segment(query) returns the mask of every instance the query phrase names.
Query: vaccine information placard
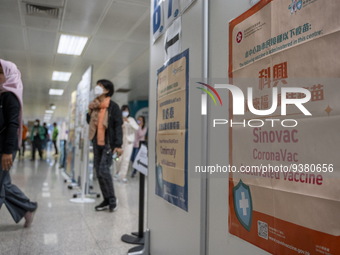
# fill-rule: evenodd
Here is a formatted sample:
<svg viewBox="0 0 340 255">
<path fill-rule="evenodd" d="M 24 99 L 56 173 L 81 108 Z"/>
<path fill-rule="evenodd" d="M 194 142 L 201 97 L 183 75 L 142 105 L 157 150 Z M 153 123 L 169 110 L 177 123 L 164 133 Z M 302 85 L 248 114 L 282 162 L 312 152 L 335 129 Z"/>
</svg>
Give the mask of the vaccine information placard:
<svg viewBox="0 0 340 255">
<path fill-rule="evenodd" d="M 156 194 L 162 197 L 169 202 L 187 211 L 188 207 L 188 136 L 187 132 L 188 126 L 188 91 L 189 57 L 189 49 L 173 57 L 162 67 L 158 70 L 157 89 L 157 106 L 156 159 Z"/>
<path fill-rule="evenodd" d="M 339 99 L 340 93 L 340 52 L 338 48 L 340 37 L 339 1 L 335 0 L 324 1 L 320 0 L 263 0 L 229 23 L 229 71 L 230 83 L 240 88 L 245 96 L 245 109 L 242 115 L 232 115 L 234 107 L 230 104 L 230 117 L 234 123 L 229 128 L 229 163 L 237 169 L 247 169 L 229 174 L 229 232 L 273 254 L 324 254 L 331 255 L 340 254 L 340 168 L 340 103 Z M 298 90 L 300 88 L 308 90 L 310 97 Z"/>
</svg>

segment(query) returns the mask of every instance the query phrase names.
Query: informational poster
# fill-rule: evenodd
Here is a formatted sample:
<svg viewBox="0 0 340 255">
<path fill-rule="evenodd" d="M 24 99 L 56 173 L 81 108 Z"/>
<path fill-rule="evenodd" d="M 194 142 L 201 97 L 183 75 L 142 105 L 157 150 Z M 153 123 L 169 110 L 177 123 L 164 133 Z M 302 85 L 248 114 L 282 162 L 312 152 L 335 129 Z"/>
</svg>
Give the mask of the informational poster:
<svg viewBox="0 0 340 255">
<path fill-rule="evenodd" d="M 230 83 L 241 89 L 244 96 L 244 114 L 235 114 L 236 107 L 231 104 L 239 100 L 231 94 L 230 111 L 231 124 L 229 129 L 230 151 L 229 160 L 235 171 L 229 174 L 229 232 L 273 254 L 322 254 L 331 255 L 340 254 L 340 168 L 340 137 L 339 133 L 340 121 L 339 79 L 340 71 L 340 53 L 338 44 L 340 40 L 340 2 L 336 0 L 323 1 L 319 0 L 262 0 L 245 13 L 230 22 L 229 31 L 229 71 Z"/>
<path fill-rule="evenodd" d="M 62 122 L 59 132 L 59 142 L 60 140 L 59 149 L 60 153 L 59 160 L 59 167 L 61 168 L 65 168 L 66 164 L 67 145 L 68 133 L 69 133 L 67 125 L 67 122 L 65 120 L 64 122 Z"/>
<path fill-rule="evenodd" d="M 188 134 L 188 90 L 189 68 L 189 50 L 187 49 L 182 53 L 172 58 L 161 68 L 157 72 L 158 77 L 157 82 L 157 116 L 156 147 L 156 194 L 162 197 L 169 202 L 187 211 L 188 207 Z"/>
<path fill-rule="evenodd" d="M 73 91 L 71 95 L 71 101 L 69 107 L 69 112 L 68 135 L 68 139 L 66 149 L 67 147 L 66 162 L 66 171 L 65 171 L 72 179 L 73 180 L 75 179 L 74 172 L 74 167 L 76 144 L 75 146 L 76 141 L 75 134 L 75 129 L 76 109 L 76 100 L 77 92 Z"/>
<path fill-rule="evenodd" d="M 179 0 L 164 0 L 164 8 L 165 22 L 165 27 L 169 27 L 170 24 L 180 15 L 180 11 Z"/>
<path fill-rule="evenodd" d="M 151 27 L 153 42 L 155 42 L 164 32 L 164 1 L 162 0 L 153 0 L 152 19 L 152 27 Z"/>
<path fill-rule="evenodd" d="M 151 27 L 153 43 L 161 36 L 176 19 L 182 15 L 186 10 L 195 0 L 152 0 L 152 14 L 151 19 L 152 17 Z"/>
<path fill-rule="evenodd" d="M 88 168 L 88 149 L 89 145 L 88 136 L 88 125 L 86 121 L 86 113 L 88 109 L 90 95 L 90 91 L 92 79 L 92 66 L 89 66 L 83 74 L 81 79 L 77 87 L 77 93 L 76 116 L 76 142 L 75 173 L 76 177 L 80 176 L 84 179 L 85 178 L 83 170 Z"/>
</svg>

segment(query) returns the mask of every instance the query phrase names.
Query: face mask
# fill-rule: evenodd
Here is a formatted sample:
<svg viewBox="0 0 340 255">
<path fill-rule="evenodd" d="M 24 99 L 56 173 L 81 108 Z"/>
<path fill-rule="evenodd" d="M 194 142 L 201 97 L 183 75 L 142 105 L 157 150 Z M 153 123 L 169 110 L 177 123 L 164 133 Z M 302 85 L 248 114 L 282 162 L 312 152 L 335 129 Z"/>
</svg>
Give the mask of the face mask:
<svg viewBox="0 0 340 255">
<path fill-rule="evenodd" d="M 97 96 L 102 95 L 104 91 L 102 87 L 100 86 L 96 86 L 94 90 L 94 94 Z"/>
<path fill-rule="evenodd" d="M 137 124 L 141 124 L 141 121 L 139 120 L 137 120 Z"/>
<path fill-rule="evenodd" d="M 37 122 L 35 122 L 35 126 L 38 126 L 40 124 Z"/>
<path fill-rule="evenodd" d="M 124 111 L 123 110 L 122 115 L 124 118 L 128 117 L 129 113 L 128 111 Z"/>
</svg>

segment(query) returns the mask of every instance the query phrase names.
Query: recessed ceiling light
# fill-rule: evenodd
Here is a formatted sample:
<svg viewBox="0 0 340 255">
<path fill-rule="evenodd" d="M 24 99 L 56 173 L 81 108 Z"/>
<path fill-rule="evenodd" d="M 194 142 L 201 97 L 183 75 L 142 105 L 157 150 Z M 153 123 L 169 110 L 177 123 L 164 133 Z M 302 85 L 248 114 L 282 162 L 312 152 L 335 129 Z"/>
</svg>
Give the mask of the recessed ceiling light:
<svg viewBox="0 0 340 255">
<path fill-rule="evenodd" d="M 57 81 L 65 81 L 65 82 L 69 81 L 70 78 L 72 73 L 70 72 L 64 72 L 54 71 L 52 75 L 52 80 Z"/>
<path fill-rule="evenodd" d="M 50 89 L 49 91 L 49 95 L 56 95 L 60 96 L 63 95 L 64 90 L 62 89 Z"/>
<path fill-rule="evenodd" d="M 84 48 L 88 40 L 88 37 L 77 36 L 61 34 L 60 38 L 57 52 L 60 54 L 75 55 L 81 55 Z"/>
</svg>

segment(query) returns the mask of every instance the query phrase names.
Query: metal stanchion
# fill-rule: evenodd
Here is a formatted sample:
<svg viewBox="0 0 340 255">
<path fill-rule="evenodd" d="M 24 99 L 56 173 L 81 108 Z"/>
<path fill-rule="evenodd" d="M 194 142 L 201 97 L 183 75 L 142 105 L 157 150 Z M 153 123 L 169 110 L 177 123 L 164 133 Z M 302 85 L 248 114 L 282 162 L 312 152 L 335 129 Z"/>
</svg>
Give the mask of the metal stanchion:
<svg viewBox="0 0 340 255">
<path fill-rule="evenodd" d="M 144 203 L 145 183 L 145 178 L 144 174 L 140 173 L 139 188 L 139 212 L 138 229 L 137 236 L 133 235 L 130 235 L 126 234 L 121 237 L 121 241 L 132 244 L 144 244 Z"/>
<path fill-rule="evenodd" d="M 141 142 L 140 149 L 137 155 L 133 164 L 134 168 L 138 170 L 140 174 L 139 183 L 139 209 L 138 228 L 138 232 L 133 232 L 132 235 L 126 234 L 121 237 L 121 241 L 132 244 L 138 244 L 141 246 L 134 247 L 129 250 L 127 254 L 149 254 L 149 233 L 148 229 L 144 234 L 144 214 L 145 192 L 145 175 L 147 175 L 148 165 L 147 148 L 145 142 Z"/>
</svg>

